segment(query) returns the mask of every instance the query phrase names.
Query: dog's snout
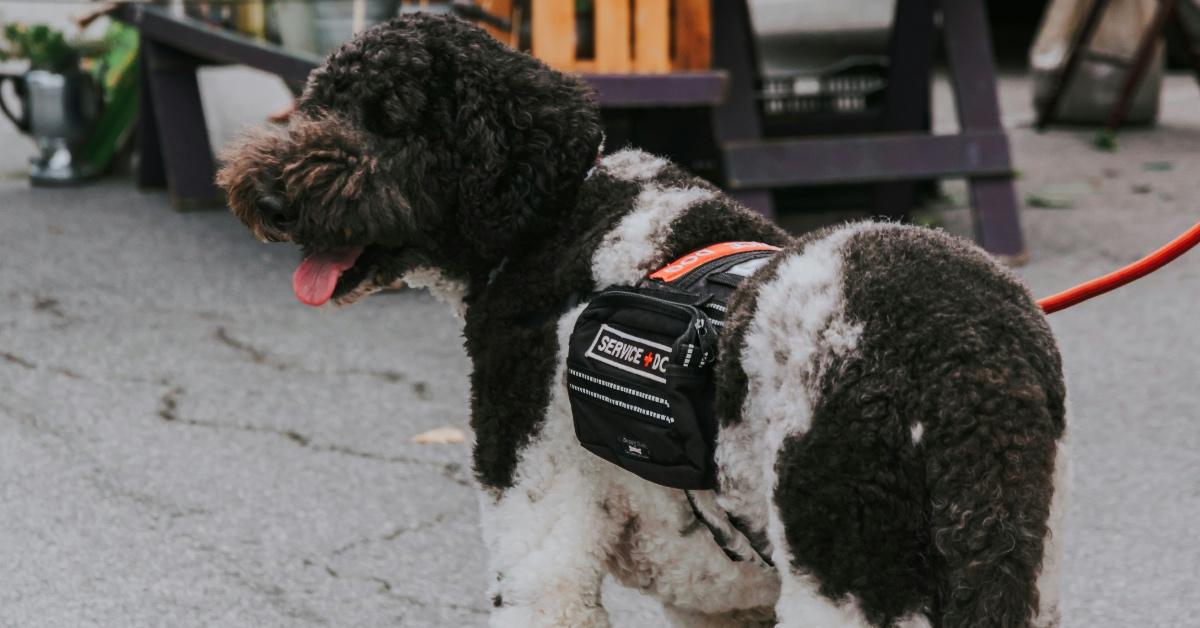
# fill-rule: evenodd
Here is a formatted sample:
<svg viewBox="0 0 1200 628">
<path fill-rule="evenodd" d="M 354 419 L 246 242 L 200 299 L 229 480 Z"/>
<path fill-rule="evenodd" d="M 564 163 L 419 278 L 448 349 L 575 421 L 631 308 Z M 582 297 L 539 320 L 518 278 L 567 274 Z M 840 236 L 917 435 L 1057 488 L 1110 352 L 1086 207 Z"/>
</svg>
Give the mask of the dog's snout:
<svg viewBox="0 0 1200 628">
<path fill-rule="evenodd" d="M 282 232 L 290 231 L 295 225 L 296 215 L 288 209 L 280 197 L 268 195 L 259 198 L 256 203 L 256 207 L 264 223 L 273 229 Z"/>
</svg>

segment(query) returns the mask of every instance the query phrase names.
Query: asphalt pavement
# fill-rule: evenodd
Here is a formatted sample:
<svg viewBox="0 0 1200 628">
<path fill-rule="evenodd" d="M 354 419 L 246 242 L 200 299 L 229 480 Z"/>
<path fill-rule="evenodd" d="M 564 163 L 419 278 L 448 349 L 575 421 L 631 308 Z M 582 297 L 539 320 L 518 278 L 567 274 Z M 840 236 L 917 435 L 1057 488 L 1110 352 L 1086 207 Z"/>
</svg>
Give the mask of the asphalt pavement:
<svg viewBox="0 0 1200 628">
<path fill-rule="evenodd" d="M 76 189 L 31 189 L 19 174 L 26 145 L 2 124 L 0 128 L 0 278 L 0 626 L 288 626 L 475 626 L 485 623 L 484 564 L 466 444 L 420 445 L 412 436 L 439 427 L 467 428 L 467 367 L 458 328 L 447 307 L 418 292 L 377 295 L 346 309 L 312 310 L 295 302 L 288 278 L 299 258 L 292 248 L 259 244 L 225 212 L 176 213 L 161 192 L 140 192 L 123 176 Z M 1068 627 L 1196 627 L 1200 601 L 1200 416 L 1200 255 L 1199 251 L 1133 286 L 1051 318 L 1068 371 L 1074 479 L 1067 523 L 1064 602 Z M 1030 262 L 1018 271 L 1037 295 L 1048 294 L 1132 261 L 1200 219 L 1200 96 L 1189 76 L 1168 79 L 1159 127 L 1123 133 L 1115 153 L 1093 149 L 1091 130 L 1057 130 L 1039 135 L 1029 129 L 1029 83 L 1018 77 L 1003 80 L 1003 105 L 1015 148 Z M 618 626 L 660 626 L 656 604 L 612 585 L 604 592 Z M 950 231 L 970 233 L 964 188 L 950 183 L 938 215 Z M 937 127 L 952 128 L 953 111 L 940 106 Z M 941 106 L 949 100 L 943 84 L 935 96 Z"/>
</svg>

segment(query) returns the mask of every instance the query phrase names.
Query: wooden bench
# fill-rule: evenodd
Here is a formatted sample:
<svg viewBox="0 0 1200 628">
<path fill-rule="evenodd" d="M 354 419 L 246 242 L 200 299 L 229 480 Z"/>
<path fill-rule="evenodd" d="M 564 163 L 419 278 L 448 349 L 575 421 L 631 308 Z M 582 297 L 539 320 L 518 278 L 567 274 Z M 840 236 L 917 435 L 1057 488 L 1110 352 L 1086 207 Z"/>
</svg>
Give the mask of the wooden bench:
<svg viewBox="0 0 1200 628">
<path fill-rule="evenodd" d="M 215 168 L 195 72 L 200 65 L 242 64 L 277 75 L 285 81 L 302 84 L 322 60 L 315 56 L 298 53 L 190 18 L 173 16 L 163 8 L 139 3 L 119 5 L 113 16 L 139 29 L 142 39 L 140 63 L 141 83 L 141 115 L 138 128 L 138 148 L 141 156 L 136 176 L 141 187 L 167 187 L 172 204 L 180 210 L 224 206 L 224 197 L 214 184 Z M 725 98 L 727 77 L 721 70 L 662 74 L 588 74 L 583 77 L 595 89 L 597 102 L 603 110 L 694 107 L 713 107 Z"/>
<path fill-rule="evenodd" d="M 590 11 L 577 13 L 574 2 L 563 0 L 530 0 L 531 53 L 556 68 L 564 71 L 586 73 L 655 73 L 709 69 L 711 61 L 711 0 L 594 0 Z M 518 35 L 523 18 L 511 0 L 475 0 L 484 11 L 507 20 L 513 26 L 508 30 L 484 25 L 494 36 L 514 47 L 519 46 Z M 578 35 L 590 36 L 595 48 L 588 54 L 580 55 Z M 563 37 L 565 33 L 575 33 L 577 37 Z"/>
</svg>

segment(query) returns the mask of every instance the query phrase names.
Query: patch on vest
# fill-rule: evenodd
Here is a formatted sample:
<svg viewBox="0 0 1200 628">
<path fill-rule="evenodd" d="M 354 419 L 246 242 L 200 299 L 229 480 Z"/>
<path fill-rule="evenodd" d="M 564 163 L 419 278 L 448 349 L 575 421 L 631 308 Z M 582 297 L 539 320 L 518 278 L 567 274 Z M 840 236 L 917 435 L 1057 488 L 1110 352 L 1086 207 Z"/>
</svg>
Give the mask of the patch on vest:
<svg viewBox="0 0 1200 628">
<path fill-rule="evenodd" d="M 602 324 L 585 354 L 588 358 L 599 361 L 627 372 L 661 383 L 666 383 L 667 366 L 672 351 L 670 347 L 618 330 L 606 324 Z"/>
<path fill-rule="evenodd" d="M 738 241 L 718 243 L 692 252 L 670 263 L 649 276 L 650 279 L 655 279 L 666 283 L 670 283 L 686 275 L 700 266 L 734 254 L 761 251 L 779 251 L 779 247 L 759 242 Z M 751 271 L 741 276 L 747 276 Z"/>
</svg>

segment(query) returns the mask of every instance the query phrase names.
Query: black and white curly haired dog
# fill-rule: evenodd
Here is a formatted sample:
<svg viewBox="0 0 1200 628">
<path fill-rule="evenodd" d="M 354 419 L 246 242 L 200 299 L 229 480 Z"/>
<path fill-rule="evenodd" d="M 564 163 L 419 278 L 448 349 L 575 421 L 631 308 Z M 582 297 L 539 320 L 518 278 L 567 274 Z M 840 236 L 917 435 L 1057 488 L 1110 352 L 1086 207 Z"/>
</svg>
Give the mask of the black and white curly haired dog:
<svg viewBox="0 0 1200 628">
<path fill-rule="evenodd" d="M 227 154 L 219 179 L 237 216 L 263 240 L 298 242 L 308 254 L 295 276 L 296 294 L 307 303 L 348 303 L 385 286 L 427 286 L 458 308 L 471 363 L 473 464 L 481 492 L 482 528 L 490 558 L 489 589 L 492 626 L 606 626 L 600 583 L 606 575 L 656 596 L 680 626 L 897 627 L 1048 627 L 1057 625 L 1065 394 L 1059 354 L 1045 319 L 1019 281 L 972 244 L 931 230 L 892 224 L 855 223 L 795 239 L 664 159 L 627 149 L 596 160 L 603 140 L 596 106 L 586 86 L 454 19 L 415 15 L 361 33 L 312 74 L 287 131 L 255 135 Z M 761 241 L 784 248 L 739 287 L 730 302 L 716 367 L 718 489 L 688 493 L 646 481 L 584 450 L 575 439 L 564 376 L 566 340 L 583 306 L 570 297 L 637 281 L 664 263 L 714 242 Z M 740 560 L 749 546 L 761 560 Z"/>
</svg>

